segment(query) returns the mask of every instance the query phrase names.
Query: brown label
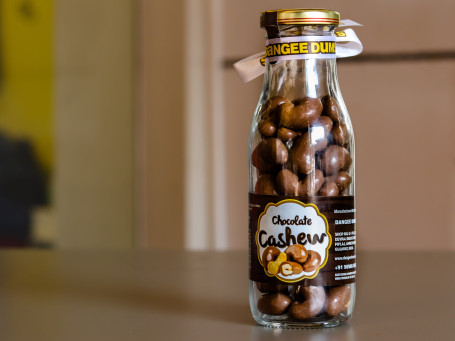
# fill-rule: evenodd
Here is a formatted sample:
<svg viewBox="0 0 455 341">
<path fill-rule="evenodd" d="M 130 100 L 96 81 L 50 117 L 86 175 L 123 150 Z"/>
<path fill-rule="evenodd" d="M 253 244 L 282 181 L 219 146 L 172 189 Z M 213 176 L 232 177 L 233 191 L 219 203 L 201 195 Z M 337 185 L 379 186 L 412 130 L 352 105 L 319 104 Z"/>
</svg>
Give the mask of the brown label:
<svg viewBox="0 0 455 341">
<path fill-rule="evenodd" d="M 305 285 L 342 285 L 355 282 L 356 266 L 356 255 L 355 208 L 353 196 L 322 197 L 297 197 L 264 195 L 249 193 L 250 280 L 279 284 L 280 283 L 297 283 Z"/>
</svg>

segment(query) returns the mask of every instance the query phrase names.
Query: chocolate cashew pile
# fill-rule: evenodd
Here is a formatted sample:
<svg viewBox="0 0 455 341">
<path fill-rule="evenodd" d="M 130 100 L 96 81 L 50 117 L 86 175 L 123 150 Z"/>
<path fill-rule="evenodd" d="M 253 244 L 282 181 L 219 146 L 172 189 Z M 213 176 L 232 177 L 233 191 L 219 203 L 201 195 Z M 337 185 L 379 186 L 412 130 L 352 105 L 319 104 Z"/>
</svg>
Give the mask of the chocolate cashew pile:
<svg viewBox="0 0 455 341">
<path fill-rule="evenodd" d="M 275 285 L 267 283 L 256 282 L 257 289 L 263 293 L 262 297 L 258 300 L 257 305 L 259 311 L 264 314 L 275 315 L 280 315 L 287 314 L 297 320 L 304 320 L 313 318 L 319 315 L 326 314 L 329 316 L 334 317 L 347 310 L 351 302 L 351 289 L 349 285 L 329 287 L 317 286 L 289 285 Z"/>
<path fill-rule="evenodd" d="M 258 172 L 257 180 L 254 185 L 255 193 L 267 195 L 313 196 L 335 196 L 344 195 L 352 180 L 349 170 L 352 163 L 352 158 L 349 150 L 351 139 L 350 132 L 346 123 L 343 119 L 339 105 L 333 97 L 328 95 L 321 98 L 305 98 L 293 101 L 281 96 L 272 97 L 265 103 L 257 126 L 261 139 L 252 152 L 251 162 Z M 297 320 L 311 319 L 322 314 L 334 317 L 347 310 L 351 300 L 351 285 L 326 287 L 281 284 L 277 285 L 266 283 L 256 282 L 256 287 L 263 294 L 257 303 L 258 310 L 263 314 L 278 315 L 286 314 Z M 284 276 L 312 270 L 314 266 L 318 266 L 321 258 L 316 252 L 300 250 L 298 245 L 292 245 L 283 254 L 276 248 L 268 247 L 263 254 L 262 263 L 269 273 L 273 275 L 279 272 Z"/>
<path fill-rule="evenodd" d="M 285 97 L 277 96 L 270 98 L 265 104 L 258 123 L 258 130 L 262 138 L 253 151 L 251 160 L 253 165 L 258 171 L 258 178 L 255 185 L 255 192 L 259 194 L 274 195 L 315 196 L 341 196 L 351 183 L 352 179 L 348 172 L 352 159 L 348 148 L 350 140 L 350 133 L 347 125 L 343 120 L 339 105 L 333 97 L 326 95 L 322 99 L 308 97 L 292 102 Z"/>
</svg>

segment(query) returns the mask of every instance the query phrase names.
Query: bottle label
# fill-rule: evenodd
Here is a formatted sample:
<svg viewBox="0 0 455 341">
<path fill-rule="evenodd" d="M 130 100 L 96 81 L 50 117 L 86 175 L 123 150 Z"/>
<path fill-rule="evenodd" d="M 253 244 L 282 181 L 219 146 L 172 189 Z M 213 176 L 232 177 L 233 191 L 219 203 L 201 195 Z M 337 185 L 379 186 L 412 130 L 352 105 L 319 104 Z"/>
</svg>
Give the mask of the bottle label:
<svg viewBox="0 0 455 341">
<path fill-rule="evenodd" d="M 300 36 L 296 37 L 290 37 L 270 39 L 266 41 L 266 57 L 271 64 L 280 60 L 304 59 L 315 58 L 322 58 L 326 59 L 331 58 L 336 58 L 336 38 L 333 36 Z"/>
<path fill-rule="evenodd" d="M 299 197 L 262 195 L 249 193 L 250 280 L 272 283 L 299 283 L 305 285 L 342 285 L 355 282 L 356 266 L 356 255 L 355 208 L 353 196 L 322 197 Z"/>
</svg>

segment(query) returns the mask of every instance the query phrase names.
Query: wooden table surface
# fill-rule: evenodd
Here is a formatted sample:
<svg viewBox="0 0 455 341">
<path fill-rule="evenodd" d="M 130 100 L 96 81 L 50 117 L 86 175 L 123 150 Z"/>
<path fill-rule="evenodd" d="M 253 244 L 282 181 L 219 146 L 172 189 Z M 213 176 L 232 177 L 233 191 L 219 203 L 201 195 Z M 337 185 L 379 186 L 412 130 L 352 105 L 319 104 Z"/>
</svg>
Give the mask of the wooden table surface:
<svg viewBox="0 0 455 341">
<path fill-rule="evenodd" d="M 236 340 L 309 340 L 313 341 L 342 340 L 455 340 L 455 253 L 407 252 L 367 252 L 358 254 L 357 300 L 353 320 L 348 326 L 321 330 L 295 329 L 271 329 L 257 326 L 251 316 L 249 310 L 247 269 L 248 259 L 246 252 L 178 252 L 153 250 L 147 251 L 74 251 L 0 250 L 0 339 L 4 341 L 29 340 L 63 341 L 78 340 Z"/>
</svg>

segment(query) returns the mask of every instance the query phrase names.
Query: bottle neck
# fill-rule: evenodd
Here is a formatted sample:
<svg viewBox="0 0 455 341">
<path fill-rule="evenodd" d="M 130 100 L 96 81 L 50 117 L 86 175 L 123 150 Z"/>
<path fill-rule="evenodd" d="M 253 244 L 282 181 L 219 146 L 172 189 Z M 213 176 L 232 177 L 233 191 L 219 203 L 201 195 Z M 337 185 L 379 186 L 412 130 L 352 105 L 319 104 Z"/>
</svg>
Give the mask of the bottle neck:
<svg viewBox="0 0 455 341">
<path fill-rule="evenodd" d="M 299 59 L 284 61 L 280 61 L 274 64 L 266 63 L 266 69 L 264 81 L 264 90 L 271 96 L 287 94 L 295 99 L 299 99 L 303 97 L 321 97 L 339 91 L 338 78 L 337 74 L 336 59 Z M 335 26 L 326 26 L 322 25 L 310 26 L 305 25 L 281 26 L 280 24 L 278 38 L 288 37 L 309 36 L 334 36 Z"/>
<path fill-rule="evenodd" d="M 322 97 L 339 89 L 336 63 L 336 59 L 306 59 L 304 60 L 294 60 L 279 62 L 274 65 L 267 63 L 264 84 L 268 91 L 270 96 L 281 95 L 286 94 L 294 99 L 298 99 L 304 97 Z"/>
</svg>

